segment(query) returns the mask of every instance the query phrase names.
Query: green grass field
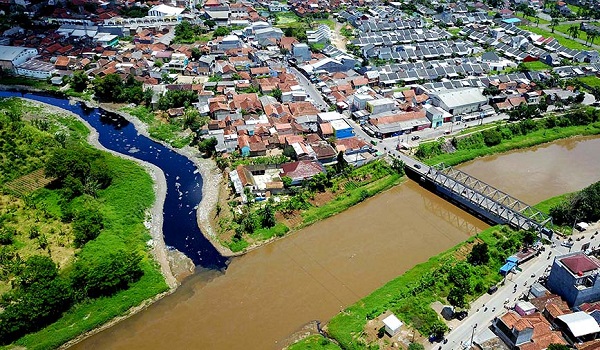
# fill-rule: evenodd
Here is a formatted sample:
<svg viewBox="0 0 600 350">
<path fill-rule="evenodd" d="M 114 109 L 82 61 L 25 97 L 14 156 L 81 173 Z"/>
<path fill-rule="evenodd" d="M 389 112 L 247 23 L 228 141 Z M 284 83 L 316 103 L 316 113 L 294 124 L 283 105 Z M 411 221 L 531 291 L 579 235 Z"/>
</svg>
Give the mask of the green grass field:
<svg viewBox="0 0 600 350">
<path fill-rule="evenodd" d="M 577 80 L 586 85 L 592 88 L 599 87 L 600 87 L 600 78 L 599 78 L 595 76 L 587 76 L 585 77 L 581 77 L 577 79 Z"/>
<path fill-rule="evenodd" d="M 531 62 L 526 62 L 522 64 L 529 69 L 531 71 L 543 71 L 551 69 L 551 67 L 544 63 L 540 61 L 535 61 Z"/>
<path fill-rule="evenodd" d="M 583 44 L 575 41 L 569 38 L 563 37 L 562 35 L 548 31 L 538 27 L 532 26 L 527 26 L 523 25 L 518 27 L 520 28 L 529 31 L 535 34 L 541 35 L 545 37 L 553 37 L 562 45 L 567 48 L 581 50 L 590 50 L 590 47 Z"/>
</svg>

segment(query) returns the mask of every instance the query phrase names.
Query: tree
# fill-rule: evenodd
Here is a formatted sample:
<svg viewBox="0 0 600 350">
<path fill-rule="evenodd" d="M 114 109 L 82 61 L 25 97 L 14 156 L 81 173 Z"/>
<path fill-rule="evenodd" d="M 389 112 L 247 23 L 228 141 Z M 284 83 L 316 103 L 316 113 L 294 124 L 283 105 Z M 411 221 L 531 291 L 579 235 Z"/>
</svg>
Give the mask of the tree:
<svg viewBox="0 0 600 350">
<path fill-rule="evenodd" d="M 98 236 L 104 227 L 102 215 L 96 210 L 88 208 L 79 211 L 75 216 L 73 223 L 74 243 L 77 248 L 81 247 Z"/>
<path fill-rule="evenodd" d="M 202 57 L 202 53 L 198 47 L 193 47 L 191 50 L 191 57 L 195 60 L 196 60 Z"/>
<path fill-rule="evenodd" d="M 275 226 L 276 222 L 273 206 L 269 203 L 267 202 L 265 205 L 259 212 L 262 227 L 267 228 L 271 228 L 271 227 Z"/>
<path fill-rule="evenodd" d="M 282 91 L 278 88 L 276 88 L 271 91 L 271 96 L 275 98 L 279 101 L 281 101 L 282 93 Z"/>
<path fill-rule="evenodd" d="M 226 36 L 230 34 L 232 30 L 230 29 L 232 28 L 228 27 L 221 26 L 214 30 L 213 34 L 213 38 L 214 37 Z"/>
<path fill-rule="evenodd" d="M 111 252 L 98 253 L 102 256 L 92 258 L 82 257 L 75 261 L 71 281 L 73 288 L 79 292 L 82 297 L 89 297 L 93 298 L 103 296 L 109 296 L 120 290 L 127 288 L 130 284 L 138 280 L 144 274 L 140 266 L 141 257 L 136 251 L 128 252 L 121 250 Z"/>
<path fill-rule="evenodd" d="M 201 141 L 198 146 L 199 150 L 205 154 L 209 157 L 213 155 L 216 151 L 216 146 L 218 142 L 216 138 L 214 137 L 210 137 L 212 138 L 208 138 Z"/>
<path fill-rule="evenodd" d="M 32 256 L 25 263 L 19 279 L 13 290 L 4 294 L 0 306 L 4 309 L 0 316 L 0 344 L 7 344 L 30 332 L 38 330 L 59 318 L 71 305 L 73 300 L 73 292 L 65 280 L 58 276 L 58 269 L 52 260 L 45 256 Z"/>
<path fill-rule="evenodd" d="M 561 344 L 550 344 L 547 349 L 548 350 L 570 350 L 571 348 L 569 346 Z"/>
<path fill-rule="evenodd" d="M 523 237 L 523 243 L 528 246 L 534 245 L 533 244 L 537 237 L 535 231 L 530 230 L 526 230 Z"/>
<path fill-rule="evenodd" d="M 73 75 L 71 85 L 73 89 L 77 92 L 81 92 L 85 90 L 87 87 L 89 79 L 86 73 L 82 71 L 75 71 Z"/>
<path fill-rule="evenodd" d="M 281 179 L 283 183 L 285 188 L 287 188 L 291 187 L 293 181 L 291 177 L 287 176 L 283 176 Z"/>
<path fill-rule="evenodd" d="M 487 264 L 489 261 L 489 254 L 488 247 L 487 243 L 483 242 L 484 243 L 478 243 L 474 245 L 471 251 L 467 257 L 467 261 L 474 266 Z"/>
<path fill-rule="evenodd" d="M 577 38 L 579 34 L 579 26 L 577 25 L 571 25 L 567 30 L 569 34 L 570 34 L 572 38 Z"/>
<path fill-rule="evenodd" d="M 465 290 L 464 292 L 461 288 L 454 286 L 450 291 L 447 297 L 447 299 L 450 304 L 451 305 L 455 307 L 462 308 L 466 305 L 465 298 Z"/>
<path fill-rule="evenodd" d="M 116 100 L 115 97 L 122 95 L 123 86 L 123 82 L 119 74 L 109 74 L 103 77 L 97 76 L 93 83 L 95 96 L 101 101 L 111 102 Z"/>
<path fill-rule="evenodd" d="M 551 20 L 551 22 L 550 26 L 552 29 L 552 31 L 550 32 L 554 33 L 555 27 L 560 23 L 560 19 L 557 17 L 553 16 Z"/>
<path fill-rule="evenodd" d="M 336 161 L 335 168 L 337 173 L 342 173 L 348 166 L 348 164 L 344 157 L 344 154 L 341 150 L 336 157 L 337 163 Z"/>
<path fill-rule="evenodd" d="M 536 16 L 536 11 L 532 8 L 528 6 L 527 5 L 527 9 L 526 7 L 523 12 L 524 16 L 532 17 Z"/>
<path fill-rule="evenodd" d="M 471 268 L 469 264 L 463 261 L 461 261 L 452 266 L 448 274 L 448 280 L 465 293 L 469 293 L 471 289 L 470 282 L 471 272 Z"/>
<path fill-rule="evenodd" d="M 404 175 L 405 172 L 404 167 L 405 165 L 403 161 L 399 159 L 394 157 L 392 160 L 392 164 L 391 166 L 394 171 L 401 175 Z"/>
<path fill-rule="evenodd" d="M 423 350 L 425 349 L 423 345 L 419 343 L 410 343 L 409 347 L 408 345 L 408 350 Z"/>
</svg>

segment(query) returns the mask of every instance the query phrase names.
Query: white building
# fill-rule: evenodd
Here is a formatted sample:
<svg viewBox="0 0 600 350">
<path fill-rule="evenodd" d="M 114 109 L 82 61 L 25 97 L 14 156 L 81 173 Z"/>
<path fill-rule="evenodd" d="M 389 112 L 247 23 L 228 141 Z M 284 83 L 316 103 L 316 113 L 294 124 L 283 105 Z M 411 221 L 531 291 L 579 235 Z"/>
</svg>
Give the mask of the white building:
<svg viewBox="0 0 600 350">
<path fill-rule="evenodd" d="M 169 6 L 167 5 L 161 4 L 151 8 L 148 13 L 148 16 L 155 17 L 168 17 L 177 16 L 181 14 L 185 9 L 176 7 Z"/>
<path fill-rule="evenodd" d="M 20 47 L 8 46 L 0 46 L 0 68 L 6 71 L 14 72 L 16 71 L 16 67 L 24 63 L 34 57 L 38 55 L 37 49 L 33 48 Z"/>
<path fill-rule="evenodd" d="M 55 72 L 55 68 L 53 64 L 46 62 L 34 59 L 27 61 L 20 65 L 16 67 L 16 74 L 19 75 L 39 79 L 45 79 L 51 77 L 54 72 Z"/>
<path fill-rule="evenodd" d="M 475 112 L 479 111 L 481 107 L 488 102 L 487 98 L 481 92 L 479 88 L 461 88 L 457 89 L 447 90 L 430 93 L 429 96 L 431 97 L 433 106 L 439 107 L 453 115 L 457 115 Z"/>
<path fill-rule="evenodd" d="M 386 317 L 383 321 L 385 328 L 386 332 L 391 336 L 394 336 L 399 330 L 403 324 L 394 314 L 389 315 L 391 316 Z"/>
</svg>

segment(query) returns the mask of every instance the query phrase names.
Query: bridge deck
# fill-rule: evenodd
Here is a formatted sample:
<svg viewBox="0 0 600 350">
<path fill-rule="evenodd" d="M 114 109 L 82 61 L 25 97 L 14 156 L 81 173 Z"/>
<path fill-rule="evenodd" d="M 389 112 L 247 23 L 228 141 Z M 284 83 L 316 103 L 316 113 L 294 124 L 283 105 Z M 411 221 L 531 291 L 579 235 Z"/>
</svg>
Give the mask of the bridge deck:
<svg viewBox="0 0 600 350">
<path fill-rule="evenodd" d="M 496 188 L 461 171 L 442 164 L 435 166 L 429 167 L 425 176 L 429 180 L 448 191 L 454 196 L 487 212 L 497 219 L 498 223 L 506 223 L 521 229 L 539 229 L 545 226 L 552 219 L 545 214 L 525 203 Z"/>
</svg>

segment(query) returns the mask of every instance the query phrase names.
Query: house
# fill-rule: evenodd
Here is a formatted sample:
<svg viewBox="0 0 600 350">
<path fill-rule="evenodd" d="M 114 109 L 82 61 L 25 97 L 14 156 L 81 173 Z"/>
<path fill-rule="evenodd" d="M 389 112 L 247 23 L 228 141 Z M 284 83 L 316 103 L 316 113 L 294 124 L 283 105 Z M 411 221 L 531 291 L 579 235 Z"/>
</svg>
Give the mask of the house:
<svg viewBox="0 0 600 350">
<path fill-rule="evenodd" d="M 441 108 L 429 105 L 425 107 L 426 115 L 427 119 L 431 122 L 431 127 L 433 128 L 437 128 L 442 126 L 443 125 L 444 117 L 444 112 Z"/>
<path fill-rule="evenodd" d="M 600 300 L 600 280 L 599 276 L 600 270 L 600 262 L 594 256 L 589 256 L 582 252 L 576 252 L 556 257 L 550 272 L 547 283 L 548 288 L 551 292 L 559 295 L 566 300 L 569 305 L 573 306 L 577 306 L 583 303 Z"/>
<path fill-rule="evenodd" d="M 396 104 L 394 100 L 387 98 L 381 98 L 383 99 L 370 100 L 366 101 L 366 110 L 373 114 L 379 114 L 392 111 L 396 109 Z"/>
<path fill-rule="evenodd" d="M 182 8 L 174 7 L 163 4 L 161 4 L 151 8 L 148 12 L 148 16 L 153 17 L 167 17 L 178 16 L 186 9 Z"/>
<path fill-rule="evenodd" d="M 338 120 L 333 120 L 329 122 L 333 131 L 334 136 L 338 139 L 342 139 L 352 137 L 354 136 L 354 131 L 352 127 L 343 119 L 336 119 Z"/>
<path fill-rule="evenodd" d="M 297 61 L 301 62 L 310 61 L 311 57 L 311 53 L 309 48 L 307 44 L 303 43 L 295 43 L 293 44 L 292 45 L 292 55 Z"/>
<path fill-rule="evenodd" d="M 297 185 L 301 184 L 303 180 L 308 180 L 320 173 L 324 173 L 325 169 L 324 169 L 323 165 L 317 162 L 303 160 L 290 163 L 282 164 L 282 170 L 281 175 L 282 177 L 286 176 L 292 179 L 291 185 Z"/>
<path fill-rule="evenodd" d="M 553 331 L 550 323 L 546 320 L 542 314 L 538 313 L 522 316 L 512 311 L 510 311 L 499 317 L 495 318 L 492 323 L 493 331 L 511 348 L 518 348 L 524 350 L 539 350 L 546 349 L 551 344 L 561 344 L 566 345 L 565 340 L 561 337 L 560 332 Z"/>
<path fill-rule="evenodd" d="M 600 327 L 594 317 L 582 311 L 577 311 L 579 312 L 570 313 L 558 316 L 556 322 L 567 338 L 573 343 L 580 343 L 596 339 L 600 333 Z"/>
<path fill-rule="evenodd" d="M 488 103 L 487 98 L 481 92 L 479 88 L 472 88 L 468 87 L 466 88 L 460 88 L 449 90 L 445 90 L 437 92 L 432 92 L 429 94 L 432 100 L 432 104 L 437 107 L 439 107 L 453 115 L 457 115 L 475 112 L 479 111 L 482 106 Z"/>
</svg>

